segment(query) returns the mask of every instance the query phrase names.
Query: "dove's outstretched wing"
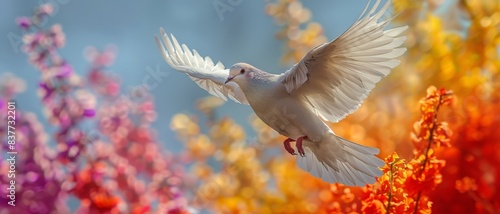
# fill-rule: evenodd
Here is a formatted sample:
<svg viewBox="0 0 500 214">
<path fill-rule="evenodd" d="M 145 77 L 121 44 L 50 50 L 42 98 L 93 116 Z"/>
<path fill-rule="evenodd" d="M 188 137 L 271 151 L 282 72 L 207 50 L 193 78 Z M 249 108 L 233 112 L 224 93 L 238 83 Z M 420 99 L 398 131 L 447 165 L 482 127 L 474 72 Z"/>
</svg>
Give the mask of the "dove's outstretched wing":
<svg viewBox="0 0 500 214">
<path fill-rule="evenodd" d="M 384 30 L 392 18 L 378 21 L 385 13 L 390 5 L 390 0 L 376 12 L 381 0 L 377 0 L 371 9 L 368 10 L 369 2 L 356 22 L 344 33 L 336 39 L 328 43 L 323 44 L 312 50 L 298 63 L 280 77 L 287 91 L 307 103 L 310 109 L 327 121 L 337 122 L 357 109 L 377 83 L 399 64 L 399 60 L 395 59 L 405 52 L 407 48 L 399 48 L 407 38 L 399 35 L 407 29 L 407 26 Z"/>
<path fill-rule="evenodd" d="M 210 57 L 202 58 L 196 50 L 190 51 L 188 47 L 184 44 L 180 45 L 174 36 L 171 34 L 169 38 L 162 28 L 160 30 L 162 41 L 155 36 L 155 40 L 165 61 L 173 68 L 182 72 L 185 73 L 202 88 L 209 92 L 209 93 L 222 99 L 227 100 L 228 97 L 239 103 L 248 104 L 248 102 L 245 96 L 237 84 L 233 82 L 229 82 L 228 84 L 223 84 L 229 75 L 229 70 L 225 68 L 221 62 L 214 64 Z"/>
</svg>

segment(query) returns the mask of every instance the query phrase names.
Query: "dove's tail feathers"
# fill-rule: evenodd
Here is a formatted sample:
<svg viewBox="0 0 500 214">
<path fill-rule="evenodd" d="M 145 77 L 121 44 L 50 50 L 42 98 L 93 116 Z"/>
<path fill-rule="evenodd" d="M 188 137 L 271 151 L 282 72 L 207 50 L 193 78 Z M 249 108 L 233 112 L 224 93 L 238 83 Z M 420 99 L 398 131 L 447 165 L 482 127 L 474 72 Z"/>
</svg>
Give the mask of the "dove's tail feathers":
<svg viewBox="0 0 500 214">
<path fill-rule="evenodd" d="M 297 156 L 297 165 L 302 169 L 308 172 L 314 176 L 320 178 L 324 181 L 331 183 L 340 183 L 352 186 L 363 186 L 367 184 L 372 184 L 376 181 L 374 177 L 380 177 L 383 173 L 379 168 L 385 163 L 374 155 L 379 154 L 379 149 L 360 145 L 337 136 L 331 133 L 320 142 L 315 143 L 307 141 L 304 143 L 305 157 Z"/>
</svg>

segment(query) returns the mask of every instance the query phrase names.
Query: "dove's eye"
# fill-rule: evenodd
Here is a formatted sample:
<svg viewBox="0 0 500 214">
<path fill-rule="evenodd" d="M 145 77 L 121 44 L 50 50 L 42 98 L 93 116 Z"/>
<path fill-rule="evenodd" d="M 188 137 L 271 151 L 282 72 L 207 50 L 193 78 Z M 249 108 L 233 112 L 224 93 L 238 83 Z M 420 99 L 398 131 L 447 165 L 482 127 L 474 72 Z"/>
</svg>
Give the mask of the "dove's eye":
<svg viewBox="0 0 500 214">
<path fill-rule="evenodd" d="M 240 74 L 244 74 L 245 73 L 245 69 L 241 69 L 240 72 Z"/>
</svg>

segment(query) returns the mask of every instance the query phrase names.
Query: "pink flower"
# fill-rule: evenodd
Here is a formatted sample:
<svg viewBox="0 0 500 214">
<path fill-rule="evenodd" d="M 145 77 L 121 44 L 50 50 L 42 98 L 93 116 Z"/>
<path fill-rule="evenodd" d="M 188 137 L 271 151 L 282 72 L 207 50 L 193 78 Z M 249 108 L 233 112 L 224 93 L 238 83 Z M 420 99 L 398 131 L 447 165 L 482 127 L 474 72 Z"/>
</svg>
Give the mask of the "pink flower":
<svg viewBox="0 0 500 214">
<path fill-rule="evenodd" d="M 52 26 L 50 30 L 50 34 L 53 40 L 53 43 L 56 48 L 62 48 L 65 44 L 65 34 L 63 33 L 61 25 L 57 24 L 56 24 Z"/>
<path fill-rule="evenodd" d="M 107 94 L 112 95 L 110 96 L 114 96 L 118 94 L 120 89 L 120 85 L 118 83 L 114 82 L 111 82 L 106 85 L 106 90 Z"/>
<path fill-rule="evenodd" d="M 10 73 L 5 73 L 0 75 L 0 96 L 10 99 L 11 98 L 15 95 L 22 92 L 26 89 L 26 86 L 25 81 L 17 77 Z"/>
<path fill-rule="evenodd" d="M 44 5 L 40 5 L 40 7 L 39 7 L 37 12 L 39 13 L 36 15 L 51 15 L 53 12 L 53 8 L 51 4 L 42 4 Z"/>
<path fill-rule="evenodd" d="M 65 78 L 70 76 L 73 71 L 73 68 L 67 63 L 65 62 L 59 67 L 58 72 L 56 75 L 57 78 Z"/>
<path fill-rule="evenodd" d="M 91 62 L 93 67 L 105 67 L 109 66 L 113 64 L 116 57 L 117 48 L 116 47 L 112 45 L 108 45 L 103 51 L 99 51 L 97 48 L 93 47 L 88 47 L 84 50 L 84 54 L 86 58 L 89 62 Z"/>
</svg>

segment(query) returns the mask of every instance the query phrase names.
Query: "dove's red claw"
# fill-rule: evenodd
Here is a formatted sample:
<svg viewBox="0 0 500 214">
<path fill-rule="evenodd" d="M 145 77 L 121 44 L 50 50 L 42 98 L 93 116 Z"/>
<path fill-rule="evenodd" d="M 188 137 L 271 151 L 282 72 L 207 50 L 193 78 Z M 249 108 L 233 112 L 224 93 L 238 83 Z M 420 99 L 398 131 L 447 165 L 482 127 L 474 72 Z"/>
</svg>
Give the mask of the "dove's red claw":
<svg viewBox="0 0 500 214">
<path fill-rule="evenodd" d="M 286 151 L 292 155 L 297 155 L 292 147 L 291 148 L 290 142 L 294 141 L 293 139 L 289 138 L 287 138 L 284 142 L 284 147 Z"/>
<path fill-rule="evenodd" d="M 307 136 L 301 136 L 303 137 L 299 137 L 296 142 L 296 146 L 299 154 L 303 157 L 305 157 L 305 152 L 303 147 L 302 142 L 304 139 L 307 139 Z"/>
</svg>

